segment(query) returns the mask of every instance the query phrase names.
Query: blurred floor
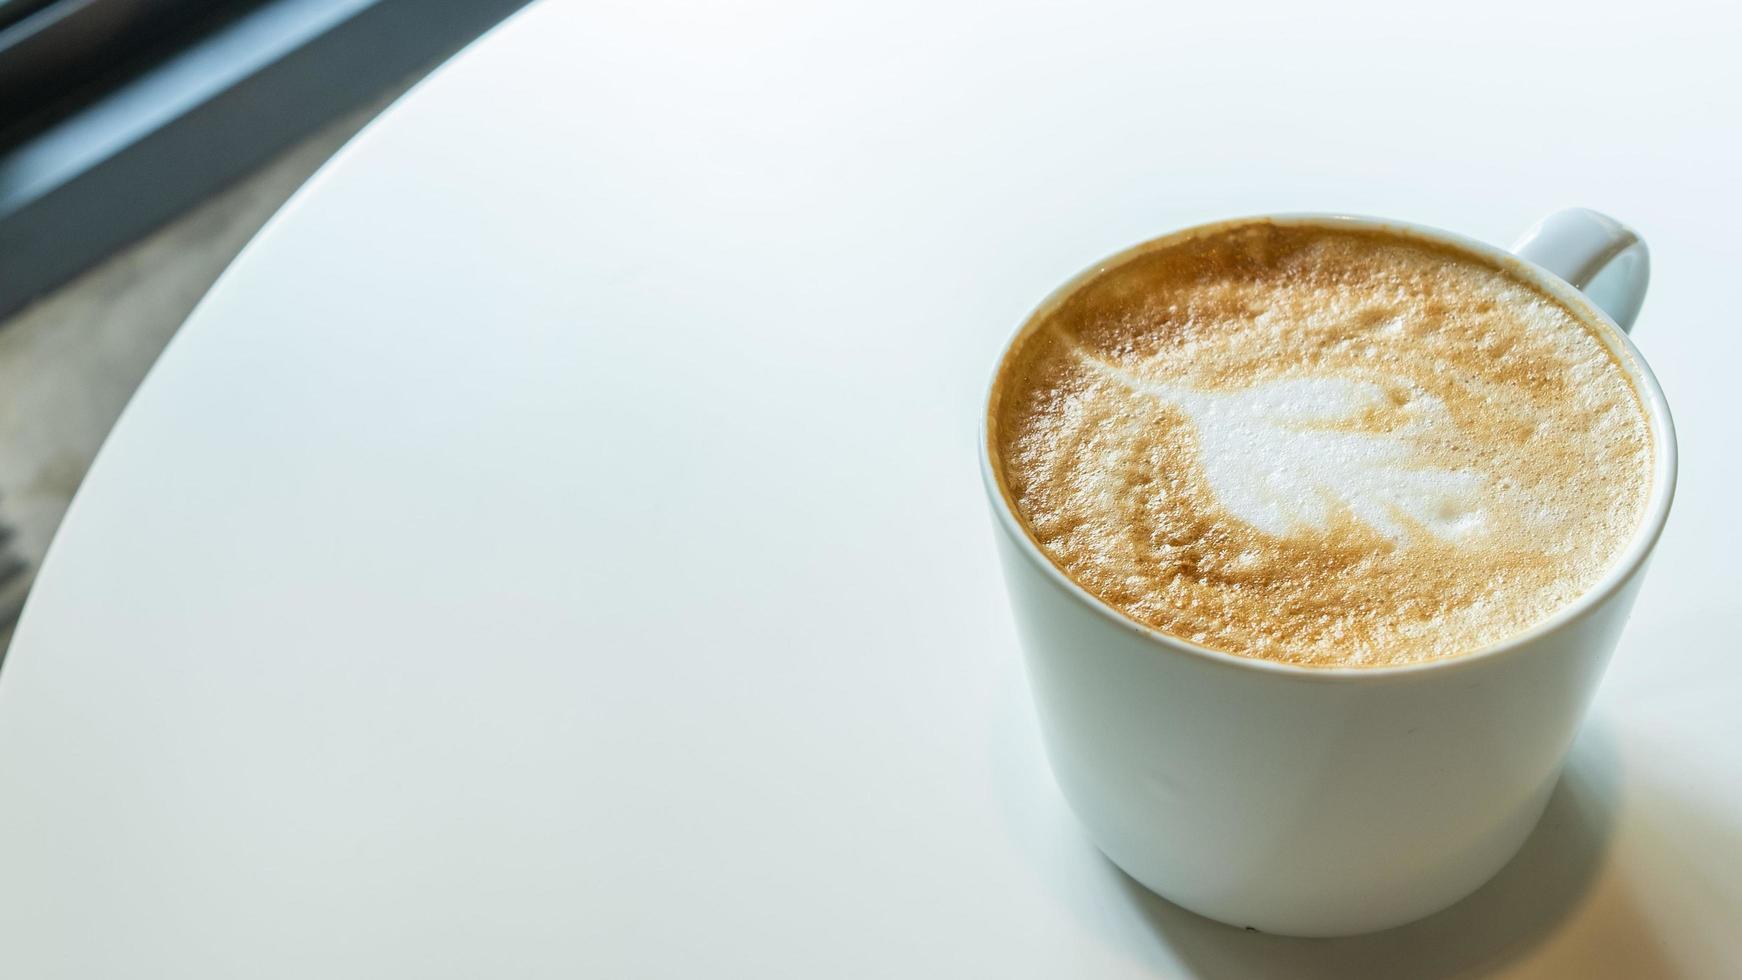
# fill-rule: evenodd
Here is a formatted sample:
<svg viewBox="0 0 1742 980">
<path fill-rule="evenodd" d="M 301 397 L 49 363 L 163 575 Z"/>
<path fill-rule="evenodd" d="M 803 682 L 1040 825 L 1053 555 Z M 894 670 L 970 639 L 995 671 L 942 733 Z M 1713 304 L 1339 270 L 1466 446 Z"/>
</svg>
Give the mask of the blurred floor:
<svg viewBox="0 0 1742 980">
<path fill-rule="evenodd" d="M 199 299 L 252 235 L 332 153 L 426 72 L 419 71 L 370 104 L 334 122 L 246 178 L 0 324 L 0 524 L 15 531 L 7 550 L 25 565 L 25 573 L 0 582 L 0 660 L 10 641 L 13 619 L 58 524 L 99 447 L 142 378 Z M 0 554 L 0 579 L 8 556 Z"/>
</svg>

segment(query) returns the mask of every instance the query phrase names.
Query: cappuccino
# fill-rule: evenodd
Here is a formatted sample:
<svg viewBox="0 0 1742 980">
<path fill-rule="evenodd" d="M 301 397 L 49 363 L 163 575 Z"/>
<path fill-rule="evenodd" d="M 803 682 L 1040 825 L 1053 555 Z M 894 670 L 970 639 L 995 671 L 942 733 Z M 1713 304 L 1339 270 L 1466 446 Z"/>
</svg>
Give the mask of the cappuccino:
<svg viewBox="0 0 1742 980">
<path fill-rule="evenodd" d="M 1182 640 L 1231 654 L 1315 666 L 1385 666 L 1466 654 L 1526 630 L 1591 589 L 1627 545 L 1642 520 L 1652 480 L 1653 445 L 1646 410 L 1621 364 L 1592 323 L 1525 279 L 1478 255 L 1400 233 L 1257 221 L 1224 226 L 1139 250 L 1040 309 L 1006 354 L 993 388 L 987 431 L 1000 487 L 1035 543 L 1072 581 L 1131 619 Z"/>
</svg>

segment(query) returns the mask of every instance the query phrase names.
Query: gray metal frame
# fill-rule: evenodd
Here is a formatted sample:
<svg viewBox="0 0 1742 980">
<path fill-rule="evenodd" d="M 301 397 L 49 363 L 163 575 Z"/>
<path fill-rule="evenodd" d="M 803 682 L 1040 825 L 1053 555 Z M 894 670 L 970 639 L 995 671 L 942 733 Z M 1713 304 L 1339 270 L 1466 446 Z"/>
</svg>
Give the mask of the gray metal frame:
<svg viewBox="0 0 1742 980">
<path fill-rule="evenodd" d="M 13 145 L 0 147 L 0 317 L 4 317 L 252 169 L 325 122 L 363 103 L 406 75 L 456 51 L 524 4 L 526 0 L 269 0 L 228 21 Z"/>
</svg>

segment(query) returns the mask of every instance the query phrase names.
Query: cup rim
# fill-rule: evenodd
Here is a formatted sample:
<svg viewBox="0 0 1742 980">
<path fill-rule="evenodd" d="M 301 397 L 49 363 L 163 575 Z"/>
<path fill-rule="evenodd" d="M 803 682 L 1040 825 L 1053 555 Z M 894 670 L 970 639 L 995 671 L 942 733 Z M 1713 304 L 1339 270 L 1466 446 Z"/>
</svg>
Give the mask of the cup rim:
<svg viewBox="0 0 1742 980">
<path fill-rule="evenodd" d="M 1406 221 L 1334 212 L 1283 212 L 1245 216 L 1192 225 L 1136 244 L 1096 261 L 1051 291 L 1026 315 L 999 350 L 980 406 L 979 457 L 983 484 L 1002 529 L 1035 565 L 1067 594 L 1113 622 L 1150 639 L 1163 650 L 1232 669 L 1251 670 L 1299 679 L 1342 683 L 1405 678 L 1427 673 L 1457 670 L 1506 658 L 1532 645 L 1535 640 L 1591 613 L 1619 590 L 1642 568 L 1662 533 L 1673 500 L 1677 473 L 1677 447 L 1672 415 L 1656 377 L 1630 337 L 1584 293 L 1551 272 L 1497 246 L 1448 231 Z M 1000 372 L 1014 345 L 1048 312 L 1097 275 L 1145 253 L 1196 236 L 1254 222 L 1289 226 L 1316 225 L 1383 231 L 1424 240 L 1475 254 L 1539 287 L 1597 325 L 1599 338 L 1611 348 L 1645 405 L 1655 446 L 1652 482 L 1645 513 L 1631 539 L 1601 578 L 1576 599 L 1524 630 L 1467 653 L 1405 664 L 1312 666 L 1245 656 L 1212 649 L 1164 632 L 1130 618 L 1074 581 L 1046 554 L 1018 514 L 999 474 L 990 442 L 989 410 Z"/>
</svg>

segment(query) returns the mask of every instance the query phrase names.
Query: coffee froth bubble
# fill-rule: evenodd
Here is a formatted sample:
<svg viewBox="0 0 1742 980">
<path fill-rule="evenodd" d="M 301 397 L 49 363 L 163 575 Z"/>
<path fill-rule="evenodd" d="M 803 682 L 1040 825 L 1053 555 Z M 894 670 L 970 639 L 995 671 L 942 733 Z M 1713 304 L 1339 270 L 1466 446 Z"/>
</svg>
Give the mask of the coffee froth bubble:
<svg viewBox="0 0 1742 980">
<path fill-rule="evenodd" d="M 1651 479 L 1652 438 L 1638 393 L 1593 326 L 1537 287 L 1474 254 L 1388 232 L 1253 222 L 1163 245 L 1101 272 L 1037 316 L 1005 358 L 995 385 L 988 430 L 1002 485 L 1036 544 L 1073 580 L 1132 619 L 1175 636 L 1230 653 L 1314 666 L 1400 664 L 1467 653 L 1527 629 L 1594 586 L 1632 536 L 1642 517 Z"/>
</svg>

